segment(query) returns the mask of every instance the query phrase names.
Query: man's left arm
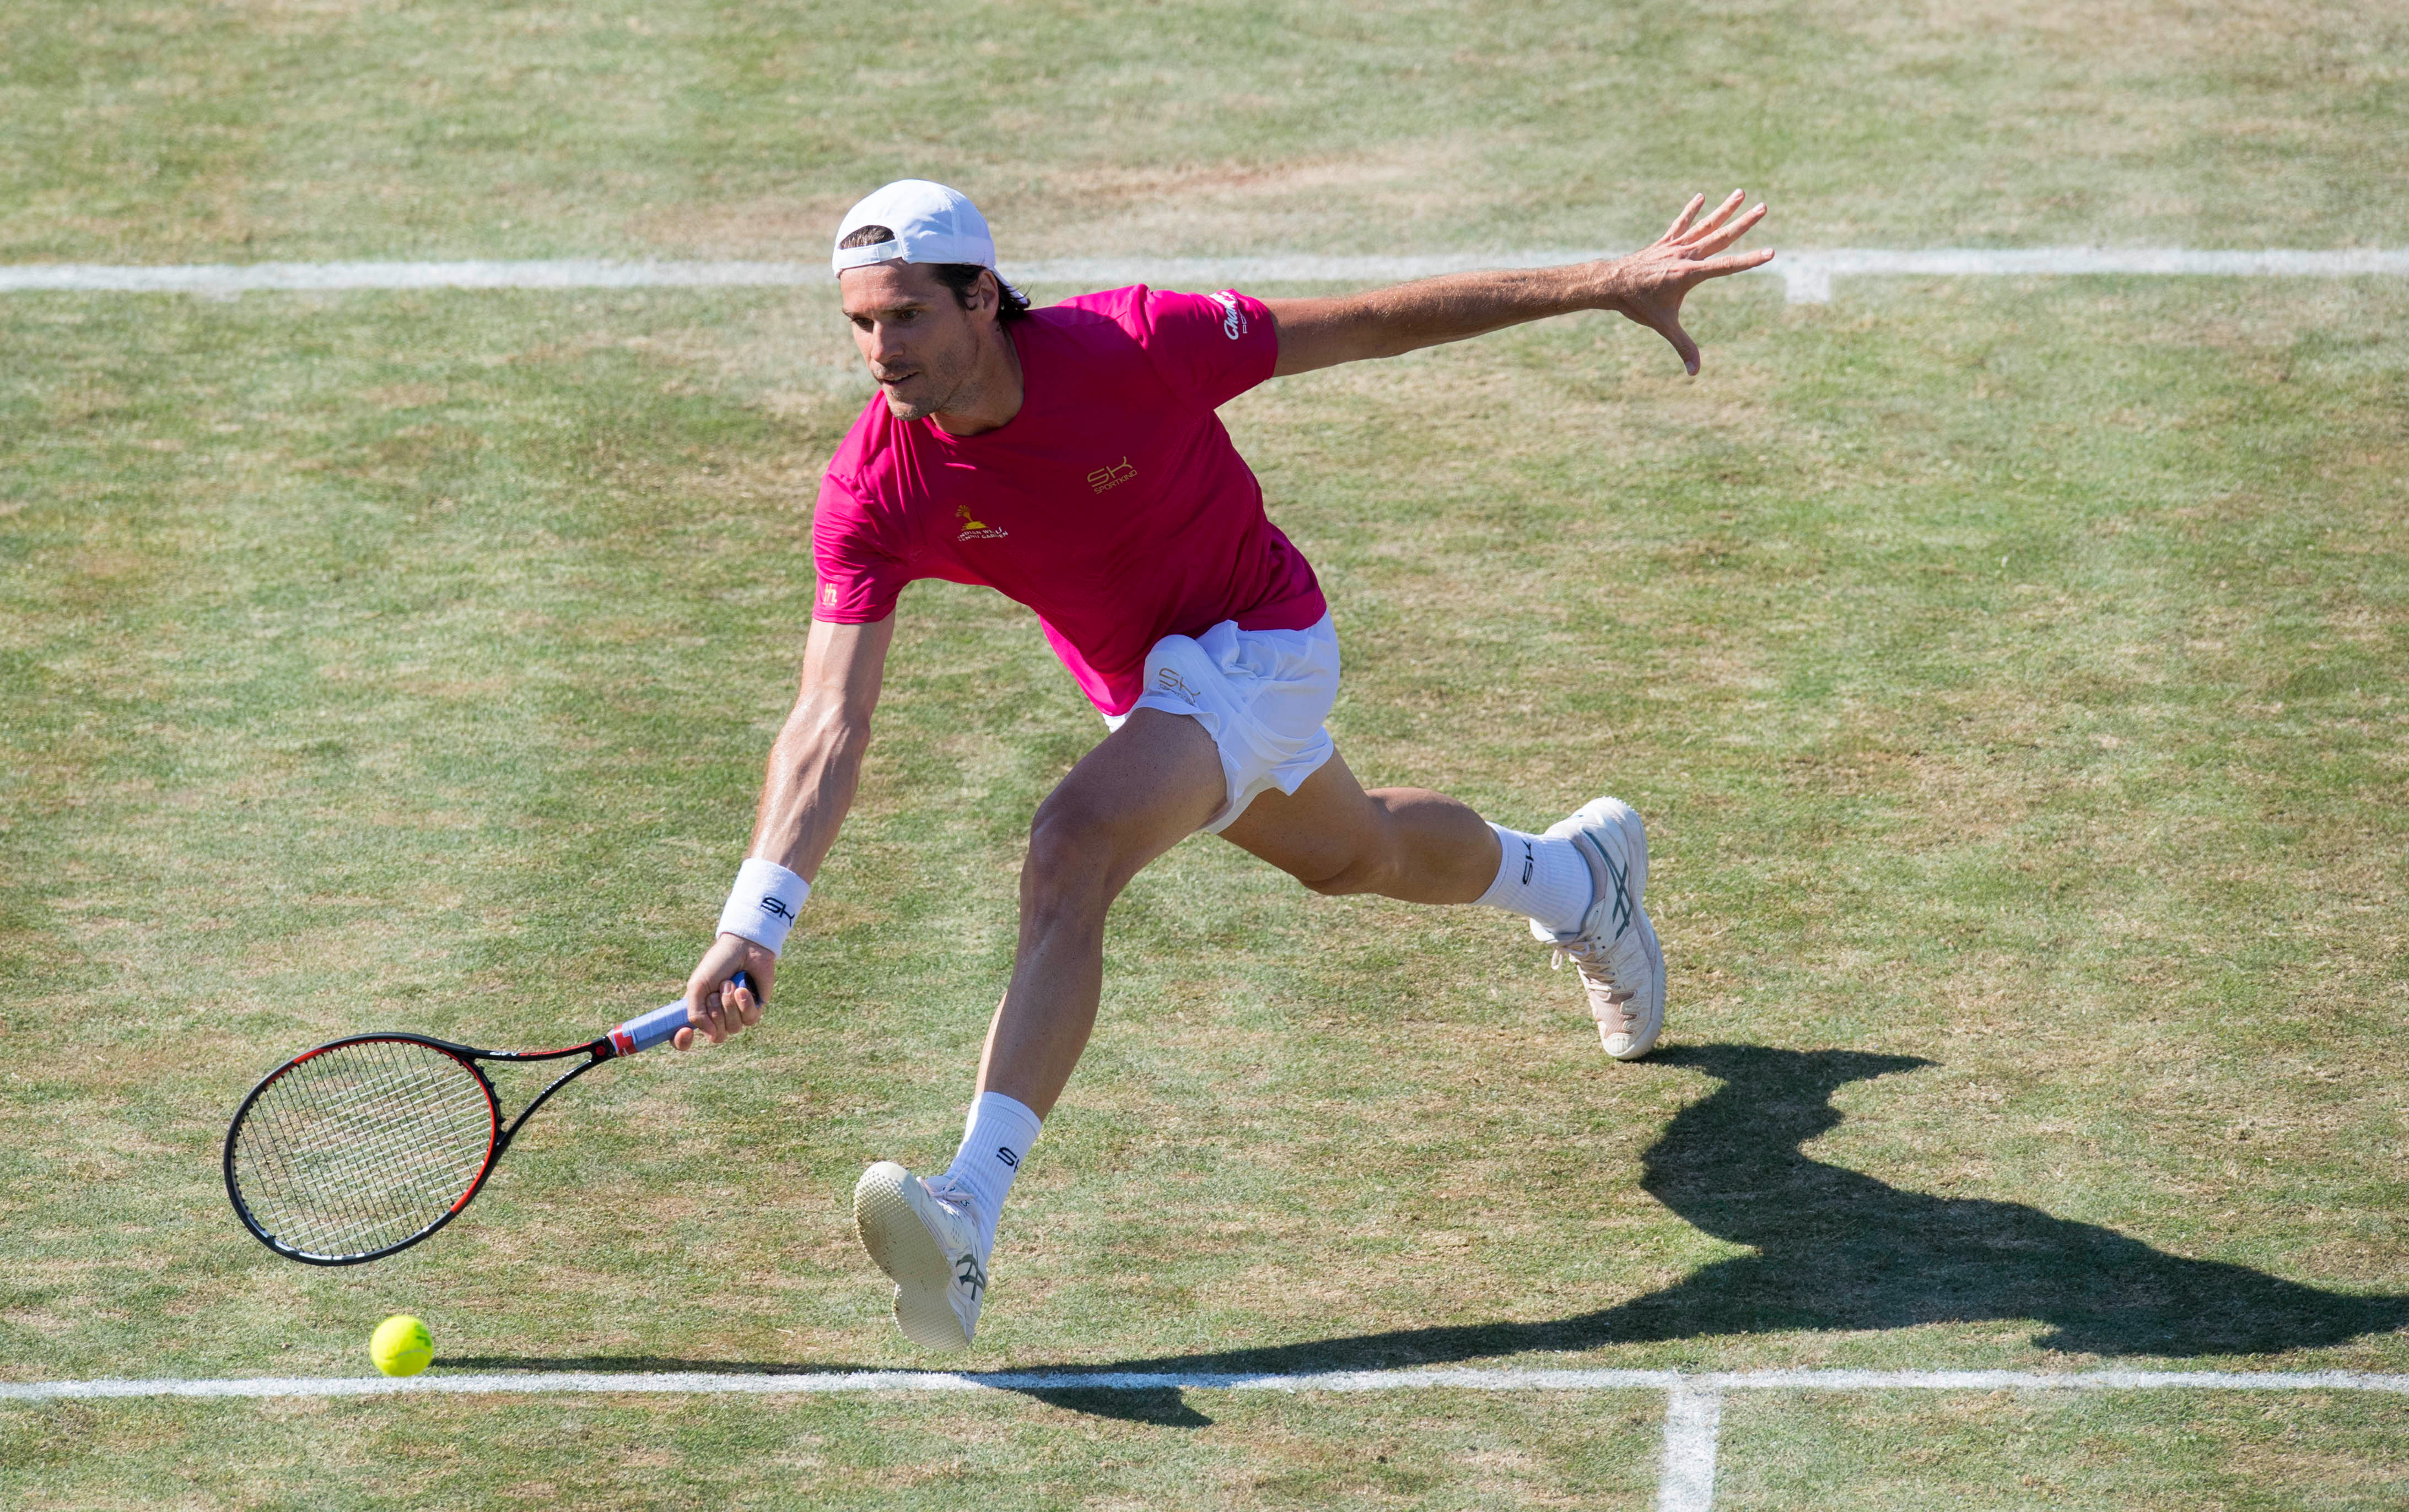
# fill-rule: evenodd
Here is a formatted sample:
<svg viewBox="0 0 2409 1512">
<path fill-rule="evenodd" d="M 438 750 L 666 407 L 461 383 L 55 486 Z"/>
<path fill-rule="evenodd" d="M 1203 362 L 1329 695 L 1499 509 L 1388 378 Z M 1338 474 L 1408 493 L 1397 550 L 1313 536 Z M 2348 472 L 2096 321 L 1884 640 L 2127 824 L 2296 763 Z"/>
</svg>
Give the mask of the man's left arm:
<svg viewBox="0 0 2409 1512">
<path fill-rule="evenodd" d="M 1614 310 L 1664 335 L 1694 376 L 1699 369 L 1699 351 L 1679 323 L 1681 304 L 1689 290 L 1702 281 L 1758 267 L 1775 256 L 1771 250 L 1724 255 L 1767 211 L 1763 203 L 1738 214 L 1745 194 L 1737 192 L 1701 221 L 1704 196 L 1695 197 L 1658 241 L 1626 257 L 1549 268 L 1490 271 L 1450 275 L 1354 295 L 1322 298 L 1265 300 L 1279 339 L 1275 377 L 1304 372 L 1347 362 L 1391 356 L 1544 318 L 1587 310 Z"/>
</svg>

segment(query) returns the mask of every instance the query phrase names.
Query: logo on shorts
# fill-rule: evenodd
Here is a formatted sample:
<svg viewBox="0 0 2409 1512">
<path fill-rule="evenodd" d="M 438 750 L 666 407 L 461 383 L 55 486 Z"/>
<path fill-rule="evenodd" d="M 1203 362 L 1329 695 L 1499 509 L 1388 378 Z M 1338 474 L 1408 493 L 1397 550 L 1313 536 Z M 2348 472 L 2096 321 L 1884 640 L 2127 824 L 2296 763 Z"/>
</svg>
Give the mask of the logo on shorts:
<svg viewBox="0 0 2409 1512">
<path fill-rule="evenodd" d="M 1001 527 L 990 526 L 976 519 L 967 506 L 959 506 L 956 512 L 964 525 L 957 538 L 958 541 L 1006 538 L 1009 532 Z"/>
<path fill-rule="evenodd" d="M 1088 474 L 1087 479 L 1095 493 L 1101 495 L 1136 477 L 1136 470 L 1125 455 L 1119 462 L 1110 467 L 1097 469 Z"/>
<path fill-rule="evenodd" d="M 1226 338 L 1233 341 L 1238 340 L 1249 328 L 1246 315 L 1233 291 L 1224 291 L 1209 295 L 1223 308 L 1222 330 Z"/>
<path fill-rule="evenodd" d="M 1202 697 L 1201 692 L 1186 682 L 1175 669 L 1166 666 L 1158 669 L 1156 683 L 1158 689 L 1175 694 L 1192 705 L 1197 704 Z"/>
<path fill-rule="evenodd" d="M 833 584 L 825 584 L 821 591 L 821 601 L 824 606 L 834 606 L 839 600 L 839 588 Z"/>
</svg>

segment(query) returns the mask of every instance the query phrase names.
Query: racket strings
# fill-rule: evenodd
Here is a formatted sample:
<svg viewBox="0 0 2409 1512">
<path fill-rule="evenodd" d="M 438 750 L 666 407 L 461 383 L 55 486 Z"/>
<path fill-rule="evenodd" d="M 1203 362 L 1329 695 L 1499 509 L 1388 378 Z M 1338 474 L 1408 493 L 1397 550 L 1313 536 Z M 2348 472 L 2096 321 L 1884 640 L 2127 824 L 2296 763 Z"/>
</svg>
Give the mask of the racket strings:
<svg viewBox="0 0 2409 1512">
<path fill-rule="evenodd" d="M 241 1199 L 260 1227 L 286 1246 L 320 1257 L 363 1256 L 403 1243 L 440 1221 L 468 1194 L 484 1168 L 494 1142 L 496 1109 L 484 1084 L 465 1062 L 430 1046 L 405 1040 L 367 1040 L 337 1046 L 295 1064 L 254 1100 L 235 1140 L 235 1172 Z"/>
<path fill-rule="evenodd" d="M 300 1114 L 289 1107 L 277 1110 L 279 1169 L 295 1195 L 314 1196 L 319 1216 L 341 1224 L 336 1236 L 374 1247 L 387 1223 L 402 1223 L 407 1233 L 423 1225 L 415 1221 L 433 1203 L 427 1221 L 450 1209 L 482 1165 L 489 1120 L 478 1105 L 436 1087 L 425 1087 L 407 1102 L 383 1102 L 363 1092 Z M 329 1126 L 349 1126 L 351 1142 L 326 1148 L 311 1147 Z"/>
</svg>

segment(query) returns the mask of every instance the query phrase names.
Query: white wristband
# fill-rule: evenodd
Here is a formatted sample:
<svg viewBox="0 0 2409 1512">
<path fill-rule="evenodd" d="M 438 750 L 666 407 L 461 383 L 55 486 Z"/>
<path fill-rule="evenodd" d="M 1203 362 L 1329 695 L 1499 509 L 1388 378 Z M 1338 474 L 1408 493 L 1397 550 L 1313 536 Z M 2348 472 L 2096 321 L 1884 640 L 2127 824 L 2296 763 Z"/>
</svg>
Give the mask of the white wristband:
<svg viewBox="0 0 2409 1512">
<path fill-rule="evenodd" d="M 806 881 L 784 866 L 763 858 L 749 857 L 743 862 L 717 924 L 717 932 L 735 934 L 762 945 L 775 956 L 779 951 L 811 889 Z"/>
</svg>

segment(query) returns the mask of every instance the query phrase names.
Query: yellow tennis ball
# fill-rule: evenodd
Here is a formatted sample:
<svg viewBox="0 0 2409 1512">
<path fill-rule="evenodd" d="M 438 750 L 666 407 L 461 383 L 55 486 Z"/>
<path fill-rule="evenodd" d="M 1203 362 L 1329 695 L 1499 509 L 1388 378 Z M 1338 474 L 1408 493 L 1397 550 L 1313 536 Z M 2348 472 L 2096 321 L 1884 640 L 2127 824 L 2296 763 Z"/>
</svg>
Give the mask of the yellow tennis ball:
<svg viewBox="0 0 2409 1512">
<path fill-rule="evenodd" d="M 411 1315 L 397 1315 L 385 1318 L 375 1330 L 370 1342 L 370 1355 L 378 1370 L 389 1376 L 411 1376 L 426 1369 L 432 1359 L 432 1337 L 424 1322 Z"/>
</svg>

